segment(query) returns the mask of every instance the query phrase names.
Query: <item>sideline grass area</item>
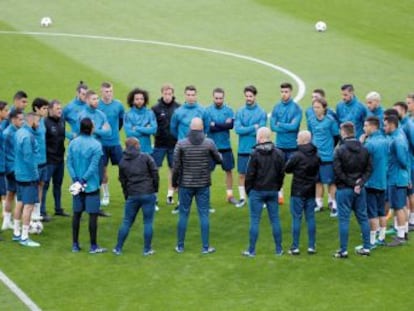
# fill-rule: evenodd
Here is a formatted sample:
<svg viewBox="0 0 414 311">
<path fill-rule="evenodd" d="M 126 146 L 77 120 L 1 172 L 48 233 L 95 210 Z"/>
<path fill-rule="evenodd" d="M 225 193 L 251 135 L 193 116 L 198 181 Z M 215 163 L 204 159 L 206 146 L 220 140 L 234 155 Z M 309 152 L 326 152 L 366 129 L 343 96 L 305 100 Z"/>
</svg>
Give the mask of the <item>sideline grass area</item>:
<svg viewBox="0 0 414 311">
<path fill-rule="evenodd" d="M 70 219 L 55 218 L 38 238 L 42 245 L 41 249 L 25 249 L 10 242 L 11 232 L 2 233 L 7 241 L 0 243 L 0 268 L 11 278 L 44 310 L 339 310 L 408 309 L 413 306 L 408 286 L 411 282 L 412 245 L 395 249 L 376 249 L 370 258 L 361 258 L 351 254 L 348 261 L 335 261 L 330 256 L 337 248 L 337 223 L 325 212 L 317 215 L 317 255 L 312 257 L 305 254 L 292 258 L 287 255 L 280 258 L 274 256 L 267 216 L 263 215 L 256 259 L 248 259 L 240 257 L 248 242 L 248 210 L 234 208 L 224 202 L 224 175 L 218 168 L 214 174 L 212 190 L 212 205 L 217 211 L 211 218 L 211 242 L 218 252 L 210 256 L 201 256 L 198 222 L 195 210 L 192 211 L 186 242 L 186 253 L 175 255 L 176 218 L 165 204 L 166 167 L 161 170 L 160 212 L 156 215 L 154 240 L 155 256 L 146 259 L 142 255 L 142 224 L 135 224 L 126 243 L 123 256 L 118 257 L 108 254 L 93 256 L 87 254 L 87 220 L 82 221 L 81 240 L 84 250 L 79 254 L 70 253 L 71 237 Z M 376 23 L 375 15 L 388 10 L 389 21 L 402 20 L 408 11 L 397 4 L 389 11 L 387 1 L 366 1 L 361 4 L 361 12 L 373 12 L 365 16 L 366 36 L 363 41 L 353 20 L 359 16 L 337 10 L 345 2 L 337 1 L 323 7 L 323 17 L 315 16 L 328 22 L 328 32 L 321 34 L 313 31 L 313 6 L 297 1 L 272 1 L 272 8 L 260 1 L 237 0 L 219 1 L 124 1 L 120 4 L 112 1 L 43 1 L 42 6 L 24 1 L 3 0 L 0 5 L 0 30 L 82 33 L 148 39 L 201 46 L 246 54 L 284 66 L 301 76 L 307 84 L 308 92 L 301 104 L 307 108 L 311 89 L 317 87 L 326 88 L 331 106 L 339 99 L 339 86 L 346 82 L 354 82 L 360 99 L 373 88 L 383 94 L 386 105 L 405 97 L 412 87 L 413 58 L 397 44 L 395 53 L 386 32 L 373 29 Z M 0 75 L 1 79 L 0 98 L 9 100 L 16 89 L 24 88 L 32 98 L 39 95 L 68 101 L 74 97 L 76 83 L 82 79 L 96 90 L 103 80 L 113 81 L 117 98 L 124 100 L 128 91 L 137 84 L 150 90 L 152 104 L 157 99 L 161 83 L 169 81 L 176 85 L 178 99 L 182 101 L 182 88 L 191 82 L 198 86 L 201 103 L 209 103 L 212 88 L 219 85 L 226 89 L 229 101 L 235 109 L 243 102 L 242 89 L 248 83 L 254 83 L 259 89 L 259 103 L 269 111 L 279 96 L 278 84 L 287 79 L 284 75 L 261 66 L 227 57 L 161 47 L 116 42 L 46 37 L 17 36 L 0 34 Z M 100 219 L 99 242 L 104 247 L 113 248 L 122 214 L 123 198 L 116 177 L 116 169 L 111 169 L 111 218 Z M 406 32 L 413 27 L 410 19 L 405 28 L 398 23 L 390 25 L 396 42 L 405 42 L 407 51 L 413 50 L 413 42 L 406 39 Z M 289 206 L 287 201 L 281 208 L 285 251 L 290 243 Z M 350 250 L 361 242 L 356 223 L 351 222 Z M 43 29 L 38 26 L 41 16 L 51 15 L 55 22 L 51 28 Z M 66 177 L 64 185 L 64 207 L 69 210 L 71 204 Z M 0 299 L 12 299 L 0 286 Z M 303 227 L 301 246 L 304 254 L 306 240 Z M 290 182 L 288 176 L 285 189 L 287 194 Z M 53 213 L 49 196 L 49 212 Z"/>
<path fill-rule="evenodd" d="M 0 305 L 2 310 L 8 310 L 23 311 L 28 309 L 3 283 L 0 283 Z"/>
</svg>

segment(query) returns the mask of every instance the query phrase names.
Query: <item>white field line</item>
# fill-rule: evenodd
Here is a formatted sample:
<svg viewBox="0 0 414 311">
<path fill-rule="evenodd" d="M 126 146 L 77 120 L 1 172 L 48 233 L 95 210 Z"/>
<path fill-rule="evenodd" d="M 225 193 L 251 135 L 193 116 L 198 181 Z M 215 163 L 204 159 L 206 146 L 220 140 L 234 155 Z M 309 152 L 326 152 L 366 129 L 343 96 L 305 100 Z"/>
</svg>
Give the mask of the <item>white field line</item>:
<svg viewBox="0 0 414 311">
<path fill-rule="evenodd" d="M 27 306 L 29 310 L 34 311 L 41 311 L 41 310 L 22 290 L 9 278 L 0 270 L 0 279 L 11 291 L 14 294 Z"/>
<path fill-rule="evenodd" d="M 185 45 L 173 43 L 159 41 L 138 39 L 96 35 L 76 34 L 67 33 L 39 32 L 17 31 L 0 31 L 0 34 L 26 35 L 33 36 L 69 37 L 76 38 L 100 40 L 117 41 L 137 43 L 155 45 L 171 47 L 205 52 L 223 55 L 241 59 L 260 64 L 285 74 L 293 79 L 296 83 L 298 87 L 298 92 L 294 99 L 297 103 L 304 97 L 306 89 L 305 83 L 299 76 L 287 69 L 278 65 L 253 57 L 236 53 L 213 49 L 189 45 Z"/>
</svg>

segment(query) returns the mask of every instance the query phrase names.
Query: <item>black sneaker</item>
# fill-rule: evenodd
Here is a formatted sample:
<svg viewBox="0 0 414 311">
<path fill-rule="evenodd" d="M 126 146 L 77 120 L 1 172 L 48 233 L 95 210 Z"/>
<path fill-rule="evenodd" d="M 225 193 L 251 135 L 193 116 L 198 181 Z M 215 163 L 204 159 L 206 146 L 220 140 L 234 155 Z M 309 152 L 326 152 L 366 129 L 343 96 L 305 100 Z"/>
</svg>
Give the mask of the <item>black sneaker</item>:
<svg viewBox="0 0 414 311">
<path fill-rule="evenodd" d="M 370 256 L 370 251 L 369 249 L 361 248 L 356 250 L 356 254 L 363 256 Z"/>
<path fill-rule="evenodd" d="M 291 248 L 290 250 L 289 248 L 288 254 L 293 255 L 300 255 L 300 250 L 297 248 Z"/>
<path fill-rule="evenodd" d="M 109 217 L 112 215 L 108 213 L 103 210 L 101 210 L 98 212 L 98 216 L 103 217 Z"/>
<path fill-rule="evenodd" d="M 71 215 L 63 210 L 55 212 L 54 216 L 55 214 L 55 216 L 70 217 Z M 45 217 L 44 215 L 43 217 Z"/>
<path fill-rule="evenodd" d="M 337 252 L 333 254 L 334 259 L 335 258 L 342 259 L 348 258 L 348 252 L 346 251 L 342 251 L 338 250 Z"/>
<path fill-rule="evenodd" d="M 44 222 L 50 222 L 52 219 L 52 217 L 48 215 L 42 215 L 42 217 L 41 221 Z"/>
</svg>

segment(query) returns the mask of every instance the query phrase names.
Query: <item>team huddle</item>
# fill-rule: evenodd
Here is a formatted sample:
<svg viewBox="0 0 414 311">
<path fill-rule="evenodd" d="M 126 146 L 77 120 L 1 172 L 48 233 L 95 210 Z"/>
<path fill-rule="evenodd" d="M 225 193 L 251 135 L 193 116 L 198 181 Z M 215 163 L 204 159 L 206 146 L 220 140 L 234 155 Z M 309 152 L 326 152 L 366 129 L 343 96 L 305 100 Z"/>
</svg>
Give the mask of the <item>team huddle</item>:
<svg viewBox="0 0 414 311">
<path fill-rule="evenodd" d="M 40 247 L 28 236 L 52 218 L 47 213 L 46 200 L 49 184 L 53 184 L 54 211 L 56 216 L 69 217 L 69 213 L 62 209 L 61 198 L 65 164 L 71 179 L 72 209 L 72 252 L 82 251 L 79 242 L 80 223 L 83 212 L 89 214 L 90 254 L 107 252 L 97 243 L 98 217 L 111 216 L 104 210 L 110 203 L 108 162 L 119 167 L 119 179 L 125 200 L 124 214 L 113 253 L 119 256 L 138 211 L 142 210 L 144 221 L 144 256 L 155 254 L 152 245 L 154 215 L 158 208 L 160 180 L 158 171 L 166 158 L 168 167 L 166 203 L 172 206 L 172 214 L 178 214 L 176 253 L 184 253 L 186 229 L 192 202 L 195 197 L 201 228 L 202 254 L 216 252 L 209 242 L 209 214 L 215 211 L 210 204 L 211 175 L 218 163 L 225 173 L 225 200 L 239 209 L 248 204 L 250 213 L 249 246 L 241 255 L 255 257 L 262 211 L 266 208 L 271 223 L 276 255 L 283 255 L 282 232 L 279 217 L 279 205 L 284 204 L 283 185 L 285 174 L 293 174 L 290 195 L 292 241 L 288 254 L 300 255 L 299 241 L 302 216 L 305 215 L 308 237 L 307 254 L 316 254 L 316 213 L 324 209 L 324 187 L 327 186 L 327 204 L 331 217 L 338 217 L 340 249 L 334 253 L 334 258 L 347 258 L 350 215 L 354 212 L 361 230 L 362 244 L 354 249 L 358 255 L 367 256 L 378 246 L 401 246 L 408 240 L 408 232 L 414 228 L 414 122 L 410 116 L 414 111 L 414 94 L 409 94 L 404 102 L 398 102 L 385 111 L 381 106 L 381 96 L 376 92 L 369 92 L 365 104 L 359 101 L 351 84 L 341 86 L 341 100 L 334 110 L 329 108 L 322 88 L 312 92 L 312 106 L 305 111 L 307 130 L 300 130 L 303 109 L 292 99 L 292 85 L 286 82 L 280 85 L 281 98 L 269 115 L 257 102 L 257 88 L 252 85 L 244 87 L 245 104 L 235 112 L 225 101 L 225 90 L 216 87 L 212 93 L 212 104 L 205 108 L 197 102 L 197 89 L 192 85 L 185 87 L 183 104 L 177 103 L 172 85 L 166 84 L 161 87 L 161 96 L 153 107 L 148 107 L 149 95 L 146 90 L 135 88 L 127 95 L 128 112 L 113 95 L 113 86 L 106 82 L 102 83 L 100 96 L 80 81 L 75 99 L 63 107 L 58 100 L 33 99 L 30 113 L 24 112 L 29 98 L 23 90 L 15 93 L 13 106 L 9 109 L 6 102 L 0 100 L 0 190 L 3 206 L 2 230 L 13 229 L 12 240 L 24 246 Z M 231 130 L 238 136 L 237 157 L 235 162 L 231 141 Z M 238 175 L 238 198 L 233 194 L 233 170 L 236 166 Z M 387 230 L 387 221 L 393 211 L 394 219 L 391 229 Z M 126 137 L 124 149 L 121 144 L 120 132 L 123 128 Z M 392 241 L 386 241 L 386 234 L 395 234 Z M 69 140 L 65 163 L 65 139 Z M 272 142 L 272 131 L 277 138 Z"/>
</svg>

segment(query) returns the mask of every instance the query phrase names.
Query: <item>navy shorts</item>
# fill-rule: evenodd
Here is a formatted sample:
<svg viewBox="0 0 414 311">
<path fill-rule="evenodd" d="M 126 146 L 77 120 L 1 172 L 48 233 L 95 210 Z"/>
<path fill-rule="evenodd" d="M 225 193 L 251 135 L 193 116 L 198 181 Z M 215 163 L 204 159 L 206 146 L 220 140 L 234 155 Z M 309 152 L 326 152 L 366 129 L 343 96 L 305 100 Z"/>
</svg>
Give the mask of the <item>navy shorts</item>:
<svg viewBox="0 0 414 311">
<path fill-rule="evenodd" d="M 239 174 L 246 174 L 247 172 L 248 160 L 249 162 L 250 155 L 244 155 L 238 154 L 237 163 L 237 169 Z"/>
<path fill-rule="evenodd" d="M 85 211 L 90 214 L 95 213 L 99 213 L 100 209 L 100 194 L 98 189 L 97 191 L 90 193 L 86 193 L 82 192 L 75 196 L 73 196 L 73 205 L 72 203 L 73 212 L 81 212 Z"/>
<path fill-rule="evenodd" d="M 16 182 L 17 188 L 17 201 L 21 201 L 24 205 L 28 204 L 32 205 L 39 202 L 38 185 L 38 181 L 34 181 L 32 182 Z"/>
<path fill-rule="evenodd" d="M 219 150 L 220 154 L 221 152 L 223 162 L 222 162 L 221 166 L 224 171 L 230 171 L 234 169 L 235 165 L 235 163 L 233 153 L 231 149 L 227 149 L 223 150 Z M 216 164 L 214 160 L 212 160 L 211 163 L 211 170 L 213 171 L 215 168 Z"/>
<path fill-rule="evenodd" d="M 367 213 L 369 219 L 380 217 L 384 217 L 385 215 L 385 192 L 387 192 L 383 190 L 379 190 L 371 188 L 366 188 Z"/>
<path fill-rule="evenodd" d="M 6 195 L 7 189 L 6 183 L 6 179 L 4 174 L 0 174 L 0 195 L 2 196 Z"/>
<path fill-rule="evenodd" d="M 279 149 L 284 153 L 285 161 L 286 163 L 289 160 L 298 149 L 297 148 L 287 149 L 281 148 L 277 148 Z"/>
<path fill-rule="evenodd" d="M 411 169 L 411 188 L 408 188 L 407 191 L 407 195 L 410 196 L 414 194 L 414 169 Z"/>
<path fill-rule="evenodd" d="M 407 203 L 407 187 L 406 187 L 389 186 L 388 191 L 388 198 L 390 205 L 391 208 L 396 210 L 401 209 L 405 207 Z"/>
<path fill-rule="evenodd" d="M 39 180 L 41 182 L 48 182 L 48 174 L 47 165 L 45 164 L 38 166 Z"/>
<path fill-rule="evenodd" d="M 117 146 L 104 146 L 102 147 L 103 153 L 103 164 L 105 167 L 109 164 L 109 160 L 111 160 L 111 164 L 114 165 L 118 165 L 122 157 L 122 149 L 120 145 L 115 145 Z"/>
<path fill-rule="evenodd" d="M 14 172 L 13 172 L 6 174 L 6 188 L 8 192 L 16 193 L 17 191 L 17 187 Z"/>
<path fill-rule="evenodd" d="M 329 185 L 334 183 L 334 174 L 333 163 L 331 162 L 322 162 L 319 169 L 319 182 L 325 185 Z"/>
<path fill-rule="evenodd" d="M 169 169 L 170 168 L 172 168 L 173 164 L 173 162 L 174 148 L 166 148 L 154 147 L 152 154 L 152 158 L 153 158 L 155 162 L 158 167 L 162 167 L 162 164 L 165 157 L 167 157 L 167 161 Z"/>
</svg>

